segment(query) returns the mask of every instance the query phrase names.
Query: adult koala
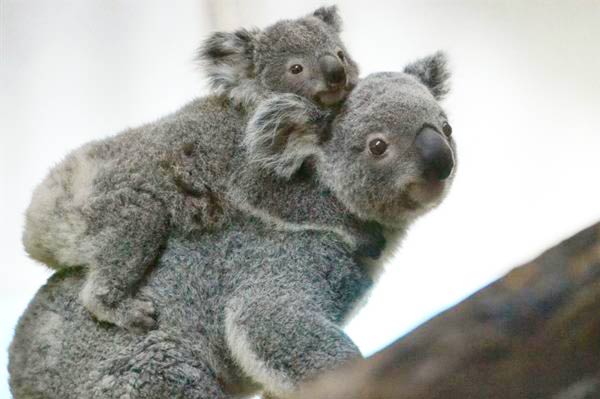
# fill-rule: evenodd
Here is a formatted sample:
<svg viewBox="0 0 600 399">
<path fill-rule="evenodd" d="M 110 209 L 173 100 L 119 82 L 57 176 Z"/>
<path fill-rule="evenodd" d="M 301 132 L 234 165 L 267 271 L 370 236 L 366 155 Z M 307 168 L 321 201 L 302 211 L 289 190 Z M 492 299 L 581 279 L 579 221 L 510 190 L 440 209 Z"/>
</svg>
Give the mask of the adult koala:
<svg viewBox="0 0 600 399">
<path fill-rule="evenodd" d="M 155 263 L 170 236 L 217 228 L 228 220 L 222 214 L 226 204 L 222 196 L 231 151 L 244 125 L 256 102 L 272 92 L 294 93 L 321 105 L 333 105 L 345 98 L 358 79 L 358 68 L 346 52 L 339 36 L 341 22 L 335 7 L 321 8 L 303 18 L 281 21 L 263 30 L 242 30 L 232 33 L 215 33 L 206 41 L 199 54 L 205 65 L 212 85 L 216 93 L 193 101 L 175 113 L 160 120 L 100 141 L 89 143 L 70 153 L 65 160 L 56 166 L 36 189 L 27 212 L 23 242 L 30 256 L 55 269 L 84 265 L 89 269 L 80 297 L 84 305 L 96 318 L 140 333 L 155 327 L 155 309 L 149 298 L 136 295 L 144 277 Z"/>
<path fill-rule="evenodd" d="M 332 117 L 301 96 L 282 95 L 263 103 L 249 123 L 247 135 L 233 156 L 228 194 L 233 204 L 231 223 L 210 234 L 200 234 L 191 240 L 172 238 L 142 290 L 159 308 L 159 328 L 142 336 L 94 320 L 76 299 L 85 279 L 85 269 L 69 268 L 55 274 L 37 294 L 19 322 L 10 350 L 10 383 L 14 398 L 234 398 L 262 389 L 285 398 L 300 382 L 362 355 L 339 326 L 373 284 L 374 268 L 355 255 L 346 240 L 353 230 L 326 229 L 297 228 L 297 224 L 271 215 L 286 207 L 302 209 L 307 218 L 329 220 L 332 215 L 366 220 L 382 226 L 397 240 L 414 219 L 441 202 L 454 177 L 455 148 L 447 118 L 438 101 L 446 92 L 447 75 L 444 57 L 438 53 L 408 66 L 403 73 L 378 73 L 361 80 L 336 116 Z M 315 209 L 314 202 L 324 205 Z"/>
</svg>

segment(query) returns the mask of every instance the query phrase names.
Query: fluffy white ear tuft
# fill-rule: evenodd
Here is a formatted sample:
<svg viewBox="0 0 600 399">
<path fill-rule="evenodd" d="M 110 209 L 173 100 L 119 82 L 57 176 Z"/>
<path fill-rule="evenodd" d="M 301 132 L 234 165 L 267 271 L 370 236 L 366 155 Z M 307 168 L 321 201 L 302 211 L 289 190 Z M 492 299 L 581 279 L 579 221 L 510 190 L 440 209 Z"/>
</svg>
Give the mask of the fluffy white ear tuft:
<svg viewBox="0 0 600 399">
<path fill-rule="evenodd" d="M 206 73 L 211 87 L 219 93 L 224 94 L 229 94 L 235 89 L 246 84 L 249 79 L 253 79 L 255 74 L 254 55 L 260 33 L 260 30 L 256 29 L 249 30 L 245 29 L 241 29 L 234 32 L 215 32 L 203 42 L 198 50 L 196 59 L 201 63 L 203 69 Z"/>
<path fill-rule="evenodd" d="M 321 7 L 314 11 L 313 15 L 332 27 L 337 33 L 341 32 L 342 26 L 342 20 L 339 14 L 337 6 L 333 5 L 328 7 Z"/>
<path fill-rule="evenodd" d="M 447 64 L 447 58 L 444 52 L 438 51 L 432 55 L 425 57 L 410 64 L 404 68 L 404 72 L 414 76 L 427 86 L 433 95 L 437 100 L 441 100 L 446 96 L 450 89 L 449 81 L 450 77 L 450 73 Z"/>
</svg>

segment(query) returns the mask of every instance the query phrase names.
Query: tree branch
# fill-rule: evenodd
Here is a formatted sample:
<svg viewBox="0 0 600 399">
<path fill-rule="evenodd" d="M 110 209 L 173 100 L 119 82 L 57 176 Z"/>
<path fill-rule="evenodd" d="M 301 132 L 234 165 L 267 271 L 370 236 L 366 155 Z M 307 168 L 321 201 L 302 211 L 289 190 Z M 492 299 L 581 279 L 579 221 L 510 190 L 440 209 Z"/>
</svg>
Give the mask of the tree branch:
<svg viewBox="0 0 600 399">
<path fill-rule="evenodd" d="M 580 399 L 600 398 L 600 223 L 581 232 L 544 253 L 532 262 L 519 267 L 452 308 L 442 313 L 370 358 L 332 373 L 301 390 L 298 399 L 350 399 L 355 398 L 418 399 L 521 399 L 525 398 Z"/>
</svg>

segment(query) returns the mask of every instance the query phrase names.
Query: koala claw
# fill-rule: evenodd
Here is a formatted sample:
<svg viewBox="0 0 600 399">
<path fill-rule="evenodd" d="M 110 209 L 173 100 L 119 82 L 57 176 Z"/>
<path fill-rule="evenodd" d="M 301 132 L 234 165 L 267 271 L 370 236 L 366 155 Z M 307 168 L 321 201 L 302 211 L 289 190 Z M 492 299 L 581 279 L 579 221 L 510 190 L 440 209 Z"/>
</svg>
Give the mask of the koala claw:
<svg viewBox="0 0 600 399">
<path fill-rule="evenodd" d="M 157 327 L 156 314 L 153 303 L 149 301 L 136 299 L 132 299 L 126 306 L 126 313 L 122 325 L 125 328 L 135 333 L 140 334 L 144 333 Z"/>
<path fill-rule="evenodd" d="M 96 319 L 113 324 L 126 329 L 137 334 L 141 334 L 156 328 L 156 314 L 153 302 L 146 300 L 129 298 L 110 305 L 103 299 L 105 295 L 91 295 L 87 296 L 83 292 L 82 299 L 84 305 Z"/>
</svg>

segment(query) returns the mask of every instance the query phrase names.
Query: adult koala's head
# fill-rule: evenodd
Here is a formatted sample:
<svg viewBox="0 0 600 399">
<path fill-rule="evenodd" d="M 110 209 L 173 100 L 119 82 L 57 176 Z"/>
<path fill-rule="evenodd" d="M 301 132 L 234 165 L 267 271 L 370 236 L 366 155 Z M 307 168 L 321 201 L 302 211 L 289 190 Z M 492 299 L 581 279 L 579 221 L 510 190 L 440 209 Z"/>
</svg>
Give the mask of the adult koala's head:
<svg viewBox="0 0 600 399">
<path fill-rule="evenodd" d="M 349 91 L 358 81 L 358 67 L 346 50 L 339 36 L 341 28 L 341 21 L 336 6 L 319 8 L 310 15 L 294 20 L 282 20 L 262 30 L 256 29 L 249 30 L 243 29 L 233 32 L 217 32 L 207 39 L 199 51 L 198 57 L 204 64 L 213 88 L 244 104 L 253 103 L 258 95 L 265 90 L 283 93 L 294 93 L 323 105 L 334 105 L 345 99 Z"/>
<path fill-rule="evenodd" d="M 408 65 L 401 74 L 389 72 L 372 74 L 358 83 L 336 116 L 332 116 L 305 100 L 293 95 L 281 95 L 264 102 L 250 121 L 245 141 L 250 161 L 270 170 L 282 178 L 289 178 L 309 159 L 313 159 L 317 176 L 352 213 L 364 220 L 375 221 L 390 228 L 400 228 L 440 203 L 452 182 L 455 173 L 456 153 L 451 127 L 439 101 L 448 91 L 448 74 L 444 54 L 438 53 Z"/>
</svg>

